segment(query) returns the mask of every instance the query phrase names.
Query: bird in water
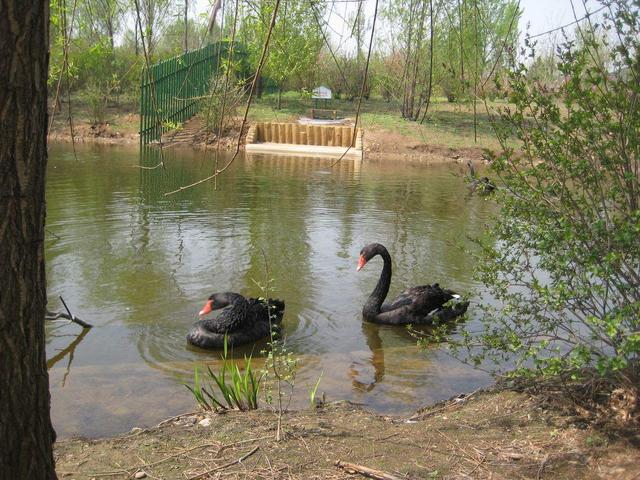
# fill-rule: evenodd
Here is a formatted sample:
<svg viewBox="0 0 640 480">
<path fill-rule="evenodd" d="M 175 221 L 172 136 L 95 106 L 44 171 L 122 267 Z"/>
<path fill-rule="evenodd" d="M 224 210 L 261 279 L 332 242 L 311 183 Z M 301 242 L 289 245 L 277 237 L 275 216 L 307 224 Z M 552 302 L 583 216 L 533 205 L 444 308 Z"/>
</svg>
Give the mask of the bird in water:
<svg viewBox="0 0 640 480">
<path fill-rule="evenodd" d="M 247 298 L 235 292 L 220 292 L 211 295 L 199 313 L 201 318 L 213 311 L 221 309 L 220 315 L 216 318 L 202 319 L 195 324 L 187 335 L 187 341 L 191 344 L 203 348 L 210 349 L 223 348 L 226 335 L 228 346 L 235 346 L 254 342 L 270 335 L 272 328 L 278 328 L 283 316 L 285 305 L 283 301 L 275 299 Z"/>
<path fill-rule="evenodd" d="M 451 299 L 461 299 L 460 295 L 450 290 L 442 288 L 437 284 L 417 286 L 408 288 L 390 302 L 384 302 L 389 290 L 392 273 L 392 261 L 388 250 L 382 245 L 378 243 L 372 243 L 361 249 L 357 270 L 358 272 L 374 257 L 380 255 L 383 260 L 383 268 L 377 284 L 364 306 L 362 312 L 364 320 L 369 322 L 394 325 L 417 324 L 425 325 L 449 321 L 465 313 L 469 304 L 467 301 L 446 305 Z"/>
<path fill-rule="evenodd" d="M 470 193 L 477 192 L 481 195 L 487 195 L 491 193 L 496 190 L 496 186 L 492 184 L 489 178 L 485 176 L 478 178 L 476 174 L 475 169 L 472 162 L 470 160 L 466 163 L 469 169 L 469 187 Z"/>
</svg>

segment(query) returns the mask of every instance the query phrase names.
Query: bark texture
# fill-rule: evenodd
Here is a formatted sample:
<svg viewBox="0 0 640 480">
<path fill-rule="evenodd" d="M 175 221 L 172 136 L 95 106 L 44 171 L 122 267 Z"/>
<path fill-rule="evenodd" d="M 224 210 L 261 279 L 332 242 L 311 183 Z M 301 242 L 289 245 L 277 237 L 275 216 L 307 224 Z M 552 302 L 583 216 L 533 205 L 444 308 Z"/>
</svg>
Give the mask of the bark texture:
<svg viewBox="0 0 640 480">
<path fill-rule="evenodd" d="M 44 192 L 47 155 L 46 147 L 49 1 L 0 0 L 0 124 L 0 479 L 56 479 L 52 447 L 55 436 L 50 419 L 50 404 L 45 352 L 44 325 L 46 294 L 43 238 L 45 213 Z"/>
</svg>

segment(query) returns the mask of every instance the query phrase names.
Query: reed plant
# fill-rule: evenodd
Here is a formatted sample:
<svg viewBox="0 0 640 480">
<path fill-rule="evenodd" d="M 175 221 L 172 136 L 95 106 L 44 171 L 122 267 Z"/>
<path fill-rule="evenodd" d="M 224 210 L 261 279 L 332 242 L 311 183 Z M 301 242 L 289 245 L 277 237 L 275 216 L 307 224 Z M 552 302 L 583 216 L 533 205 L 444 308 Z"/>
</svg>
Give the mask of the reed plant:
<svg viewBox="0 0 640 480">
<path fill-rule="evenodd" d="M 316 401 L 317 391 L 321 381 L 324 372 L 322 371 L 319 376 L 316 382 L 309 392 L 309 394 L 310 406 L 313 408 L 318 406 L 317 402 Z M 325 403 L 324 400 L 324 392 L 323 392 L 321 401 L 319 404 L 322 405 Z"/>
<path fill-rule="evenodd" d="M 194 375 L 194 386 L 184 384 L 191 392 L 199 405 L 206 411 L 236 409 L 243 411 L 258 409 L 258 394 L 262 375 L 257 375 L 252 369 L 251 364 L 252 356 L 244 357 L 244 366 L 242 370 L 238 363 L 228 358 L 227 340 L 225 336 L 223 353 L 221 357 L 222 364 L 217 374 L 212 371 L 210 366 L 207 366 L 206 372 L 210 380 L 208 384 L 206 380 L 202 379 L 196 365 Z"/>
</svg>

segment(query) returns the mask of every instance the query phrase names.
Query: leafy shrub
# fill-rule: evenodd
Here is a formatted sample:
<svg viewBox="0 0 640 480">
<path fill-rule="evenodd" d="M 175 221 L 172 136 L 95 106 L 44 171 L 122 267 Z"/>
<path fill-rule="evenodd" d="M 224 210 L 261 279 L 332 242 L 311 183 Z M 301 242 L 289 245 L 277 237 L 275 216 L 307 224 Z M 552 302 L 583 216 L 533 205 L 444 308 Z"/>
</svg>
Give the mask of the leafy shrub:
<svg viewBox="0 0 640 480">
<path fill-rule="evenodd" d="M 98 82 L 90 82 L 86 87 L 83 93 L 83 97 L 89 108 L 91 115 L 93 124 L 95 125 L 104 123 L 106 114 L 107 100 L 107 96 L 106 89 Z"/>
<path fill-rule="evenodd" d="M 467 331 L 458 346 L 466 346 L 477 363 L 489 358 L 500 364 L 511 359 L 518 373 L 576 376 L 592 369 L 626 383 L 638 377 L 640 346 L 640 39 L 639 2 L 607 1 L 609 8 L 605 20 L 588 35 L 581 30 L 576 41 L 566 40 L 558 49 L 556 63 L 565 80 L 557 93 L 547 93 L 536 87 L 522 63 L 510 74 L 510 106 L 502 109 L 498 132 L 503 151 L 493 159 L 492 168 L 503 183 L 496 198 L 502 208 L 493 231 L 478 241 L 482 249 L 477 274 L 498 302 L 497 306 L 484 305 L 484 329 L 478 335 Z M 517 152 L 510 145 L 509 136 L 516 135 L 523 145 Z M 607 50 L 607 59 L 598 53 Z"/>
</svg>

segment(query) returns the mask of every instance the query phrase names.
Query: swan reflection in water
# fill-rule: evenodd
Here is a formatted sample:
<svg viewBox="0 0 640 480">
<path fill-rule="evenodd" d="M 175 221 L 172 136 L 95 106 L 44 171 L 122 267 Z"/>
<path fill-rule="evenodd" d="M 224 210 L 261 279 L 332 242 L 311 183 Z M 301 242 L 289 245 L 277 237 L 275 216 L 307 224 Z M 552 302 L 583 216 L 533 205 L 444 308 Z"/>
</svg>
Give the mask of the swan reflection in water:
<svg viewBox="0 0 640 480">
<path fill-rule="evenodd" d="M 385 371 L 385 363 L 384 352 L 378 326 L 368 323 L 362 322 L 362 331 L 368 347 L 371 353 L 369 357 L 369 365 L 364 365 L 359 361 L 354 361 L 349 370 L 349 374 L 354 390 L 366 392 L 370 392 L 384 379 Z M 358 369 L 363 367 L 368 368 L 369 366 L 373 367 L 373 380 L 368 382 L 359 380 L 362 374 Z"/>
<path fill-rule="evenodd" d="M 425 325 L 414 326 L 410 329 L 405 326 L 394 326 L 378 325 L 362 321 L 362 332 L 369 350 L 369 355 L 352 361 L 348 373 L 354 390 L 361 392 L 371 392 L 379 385 L 383 384 L 387 370 L 385 363 L 385 341 L 398 345 L 414 345 L 417 350 L 423 348 L 417 346 L 418 338 L 428 339 L 434 327 Z M 391 363 L 389 373 L 392 377 L 397 374 L 398 362 L 405 362 L 392 354 L 390 359 Z M 447 328 L 447 333 L 453 333 L 457 327 L 458 323 L 448 323 Z M 429 351 L 431 346 L 437 348 L 437 342 L 433 341 L 430 344 Z M 388 344 L 386 350 L 391 353 Z"/>
</svg>

